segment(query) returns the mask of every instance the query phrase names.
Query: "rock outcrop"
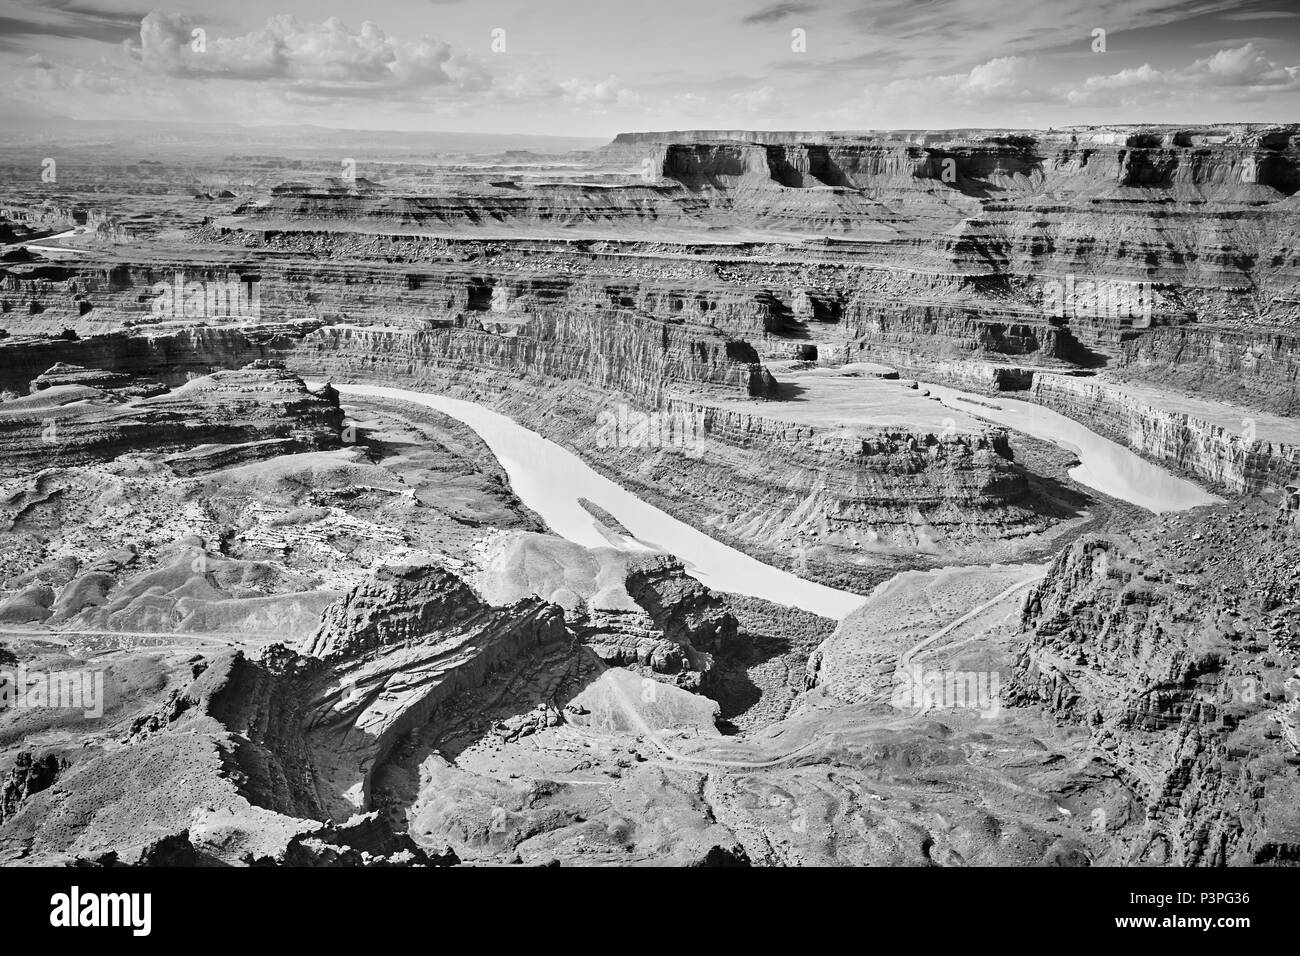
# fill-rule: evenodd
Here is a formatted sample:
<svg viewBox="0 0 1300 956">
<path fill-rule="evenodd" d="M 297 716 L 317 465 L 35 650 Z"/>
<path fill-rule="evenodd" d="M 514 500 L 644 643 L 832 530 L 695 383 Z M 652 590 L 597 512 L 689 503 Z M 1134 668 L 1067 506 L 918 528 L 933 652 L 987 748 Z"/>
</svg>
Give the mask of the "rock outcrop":
<svg viewBox="0 0 1300 956">
<path fill-rule="evenodd" d="M 9 467 L 19 472 L 116 458 L 129 452 L 188 452 L 196 446 L 213 445 L 240 446 L 228 455 L 229 462 L 338 446 L 342 417 L 339 407 L 309 392 L 301 379 L 277 365 L 263 362 L 237 370 L 218 372 L 138 400 L 125 400 L 116 390 L 84 384 L 95 376 L 79 376 L 81 383 L 40 381 L 31 398 L 0 403 L 0 455 Z M 55 365 L 56 379 L 68 377 Z"/>
<path fill-rule="evenodd" d="M 1026 598 L 1023 623 L 1029 637 L 1014 671 L 1008 700 L 1014 704 L 1043 706 L 1059 720 L 1089 728 L 1095 751 L 1142 801 L 1145 814 L 1140 835 L 1117 842 L 1114 861 L 1137 864 L 1209 865 L 1275 863 L 1296 859 L 1300 843 L 1300 818 L 1296 813 L 1300 753 L 1294 704 L 1300 683 L 1300 624 L 1295 617 L 1297 538 L 1254 502 L 1213 516 L 1165 518 L 1166 536 L 1143 534 L 1116 539 L 1082 539 L 1058 555 L 1044 580 Z"/>
<path fill-rule="evenodd" d="M 439 567 L 387 569 L 326 612 L 319 632 L 305 645 L 316 654 L 307 657 L 275 643 L 254 660 L 239 652 L 193 658 L 189 671 L 152 708 L 133 717 L 116 747 L 89 746 L 70 763 L 57 754 L 20 756 L 5 785 L 0 827 L 27 834 L 44 858 L 72 856 L 109 863 L 160 862 L 160 841 L 173 841 L 167 859 L 286 865 L 429 865 L 455 862 L 455 855 L 429 854 L 393 829 L 387 816 L 366 815 L 371 771 L 383 762 L 398 738 L 427 724 L 441 702 L 479 683 L 505 661 L 569 639 L 560 609 L 535 599 L 505 609 L 483 605 L 459 579 Z M 93 822 L 68 817 L 83 803 L 98 809 Z M 146 824 L 128 835 L 130 813 L 144 814 Z M 146 779 L 152 791 L 144 804 L 135 786 Z"/>
<path fill-rule="evenodd" d="M 462 581 L 443 568 L 425 566 L 381 570 L 372 581 L 358 587 L 323 613 L 320 631 L 302 646 L 305 654 L 330 666 L 329 677 L 312 690 L 307 707 L 306 731 L 328 808 L 341 818 L 349 805 L 355 810 L 368 809 L 372 773 L 402 735 L 427 723 L 439 705 L 458 692 L 481 683 L 493 666 L 544 645 L 568 640 L 562 609 L 537 599 L 526 599 L 505 610 L 484 605 Z"/>
<path fill-rule="evenodd" d="M 0 791 L 0 826 L 9 817 L 15 814 L 26 800 L 33 795 L 47 789 L 54 784 L 61 772 L 69 765 L 66 759 L 55 753 L 49 753 L 36 757 L 28 750 L 19 753 Z"/>
</svg>

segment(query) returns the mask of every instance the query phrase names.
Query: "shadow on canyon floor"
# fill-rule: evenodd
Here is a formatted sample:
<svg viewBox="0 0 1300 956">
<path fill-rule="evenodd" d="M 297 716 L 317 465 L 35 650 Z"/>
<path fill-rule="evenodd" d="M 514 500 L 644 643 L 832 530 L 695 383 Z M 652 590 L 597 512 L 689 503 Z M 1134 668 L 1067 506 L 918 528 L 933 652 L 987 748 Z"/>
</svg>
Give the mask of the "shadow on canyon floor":
<svg viewBox="0 0 1300 956">
<path fill-rule="evenodd" d="M 770 690 L 762 687 L 753 680 L 752 670 L 760 665 L 772 663 L 792 655 L 797 655 L 800 668 L 806 663 L 808 651 L 800 648 L 787 638 L 758 634 L 743 634 L 735 647 L 716 656 L 706 694 L 720 704 L 719 729 L 726 735 L 734 735 L 742 731 L 732 720 L 749 711 L 759 703 Z"/>
</svg>

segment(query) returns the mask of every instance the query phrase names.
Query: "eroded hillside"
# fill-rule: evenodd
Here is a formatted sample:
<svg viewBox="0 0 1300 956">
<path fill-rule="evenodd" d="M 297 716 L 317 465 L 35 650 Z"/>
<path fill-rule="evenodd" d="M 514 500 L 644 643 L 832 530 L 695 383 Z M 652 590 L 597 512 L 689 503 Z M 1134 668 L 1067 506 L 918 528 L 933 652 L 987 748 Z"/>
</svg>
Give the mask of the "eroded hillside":
<svg viewBox="0 0 1300 956">
<path fill-rule="evenodd" d="M 0 203 L 0 635 L 8 706 L 0 713 L 0 852 L 6 862 L 394 864 L 1250 864 L 1294 862 L 1300 850 L 1296 813 L 1300 426 L 1296 426 L 1300 127 L 1243 125 L 857 133 L 625 133 L 598 151 L 544 157 L 362 164 L 354 179 L 278 158 L 106 168 L 95 183 L 4 184 Z M 721 573 L 752 558 L 768 566 L 762 576 Z M 49 704 L 65 674 L 76 706 Z"/>
</svg>

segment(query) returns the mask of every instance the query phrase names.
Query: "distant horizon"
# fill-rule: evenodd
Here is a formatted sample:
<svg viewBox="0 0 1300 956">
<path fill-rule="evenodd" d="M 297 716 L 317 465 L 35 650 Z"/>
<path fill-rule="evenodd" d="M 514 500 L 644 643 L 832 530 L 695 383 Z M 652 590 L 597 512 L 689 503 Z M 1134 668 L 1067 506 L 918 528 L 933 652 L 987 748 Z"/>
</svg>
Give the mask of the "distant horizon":
<svg viewBox="0 0 1300 956">
<path fill-rule="evenodd" d="M 1151 129 L 1196 130 L 1243 127 L 1300 127 L 1300 121 L 1232 120 L 1184 122 L 1131 120 L 1102 123 L 1083 123 L 1033 127 L 994 123 L 956 126 L 902 127 L 824 127 L 766 127 L 760 124 L 746 125 L 619 129 L 607 134 L 581 134 L 566 132 L 533 133 L 514 130 L 486 131 L 429 128 L 413 129 L 394 129 L 323 125 L 318 123 L 281 124 L 226 121 L 135 119 L 131 120 L 81 119 L 60 116 L 53 118 L 58 124 L 97 126 L 117 129 L 128 126 L 148 126 L 163 129 L 237 129 L 249 132 L 276 131 L 286 133 L 297 131 L 393 136 L 455 136 L 494 139 L 577 140 L 599 143 L 613 143 L 619 136 L 638 135 L 661 136 L 698 133 L 825 134 L 864 135 L 895 133 L 935 133 L 973 131 L 1033 133 L 1082 129 Z M 49 123 L 51 117 L 21 117 Z M 0 114 L 0 122 L 10 119 Z M 0 129 L 0 142 L 5 131 Z"/>
<path fill-rule="evenodd" d="M 1222 125 L 1222 116 L 1248 110 L 1258 125 L 1300 120 L 1300 13 L 1275 0 L 1044 0 L 1009 13 L 994 0 L 759 0 L 722 0 L 706 5 L 680 0 L 593 8 L 576 0 L 553 0 L 543 9 L 529 0 L 369 0 L 362 15 L 346 0 L 172 0 L 144 14 L 134 0 L 0 0 L 0 117 L 58 117 L 87 122 L 235 122 L 250 128 L 294 124 L 363 131 L 611 138 L 619 132 L 715 129 L 862 131 L 1143 125 L 1141 116 L 1179 117 L 1175 125 Z"/>
</svg>

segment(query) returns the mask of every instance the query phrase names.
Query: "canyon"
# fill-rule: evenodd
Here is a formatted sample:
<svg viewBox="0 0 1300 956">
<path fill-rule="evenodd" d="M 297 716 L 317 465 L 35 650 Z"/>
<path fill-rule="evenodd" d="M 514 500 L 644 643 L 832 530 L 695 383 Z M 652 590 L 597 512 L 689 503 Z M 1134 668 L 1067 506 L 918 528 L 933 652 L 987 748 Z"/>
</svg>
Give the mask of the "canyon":
<svg viewBox="0 0 1300 956">
<path fill-rule="evenodd" d="M 699 131 L 624 133 L 597 149 L 549 154 L 358 158 L 355 176 L 268 144 L 220 159 L 168 148 L 41 184 L 40 148 L 0 144 L 0 692 L 0 863 L 111 865 L 1263 865 L 1299 859 L 1297 689 L 1300 685 L 1300 427 L 1295 416 L 1300 375 L 1300 125 L 847 132 Z M 42 674 L 100 675 L 103 710 L 29 705 Z"/>
</svg>

